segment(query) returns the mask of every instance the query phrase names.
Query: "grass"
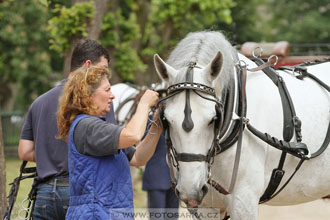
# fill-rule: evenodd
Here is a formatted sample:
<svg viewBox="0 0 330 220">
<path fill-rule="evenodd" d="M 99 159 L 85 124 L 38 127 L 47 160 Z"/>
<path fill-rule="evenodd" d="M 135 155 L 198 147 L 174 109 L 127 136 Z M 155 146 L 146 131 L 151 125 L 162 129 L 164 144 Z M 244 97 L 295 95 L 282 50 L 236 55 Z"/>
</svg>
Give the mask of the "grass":
<svg viewBox="0 0 330 220">
<path fill-rule="evenodd" d="M 137 208 L 146 208 L 147 206 L 147 196 L 146 192 L 142 190 L 142 175 L 143 173 L 142 168 L 131 168 L 133 189 L 134 207 Z M 138 170 L 136 171 L 135 169 L 136 169 Z"/>
<path fill-rule="evenodd" d="M 11 186 L 9 186 L 9 183 L 13 182 L 14 179 L 19 176 L 19 171 L 22 161 L 17 158 L 6 158 L 6 178 L 7 184 L 6 191 L 8 196 Z M 17 202 L 20 202 L 24 200 L 27 196 L 30 191 L 33 181 L 33 180 L 34 179 L 30 178 L 22 181 L 21 182 L 17 198 Z M 29 162 L 27 165 L 28 167 L 33 166 L 35 166 L 35 163 Z"/>
<path fill-rule="evenodd" d="M 6 188 L 7 197 L 9 194 L 9 192 L 11 188 L 11 184 L 10 186 L 9 183 L 13 182 L 14 179 L 19 176 L 19 172 L 22 161 L 17 158 L 6 158 L 6 183 L 7 181 Z M 14 206 L 12 213 L 12 218 L 14 219 L 18 219 L 17 216 L 17 210 L 21 210 L 22 206 L 21 205 L 24 199 L 26 199 L 31 189 L 32 184 L 34 179 L 30 178 L 21 181 L 16 201 L 16 203 Z M 35 166 L 35 163 L 29 162 L 26 167 L 30 167 Z M 27 202 L 23 204 L 27 205 Z"/>
<path fill-rule="evenodd" d="M 142 190 L 142 173 L 141 169 L 133 168 L 132 171 L 132 175 L 134 195 L 134 207 L 139 208 L 146 208 L 146 192 Z M 7 184 L 6 188 L 7 196 L 8 196 L 11 186 L 8 184 L 11 183 L 19 174 L 19 170 L 22 162 L 20 159 L 16 158 L 6 158 L 6 178 Z M 32 184 L 34 179 L 30 178 L 22 181 L 21 182 L 19 189 L 15 207 L 22 207 L 20 206 L 23 200 L 26 199 L 31 189 Z M 35 163 L 29 162 L 26 167 L 30 167 L 35 166 Z"/>
</svg>

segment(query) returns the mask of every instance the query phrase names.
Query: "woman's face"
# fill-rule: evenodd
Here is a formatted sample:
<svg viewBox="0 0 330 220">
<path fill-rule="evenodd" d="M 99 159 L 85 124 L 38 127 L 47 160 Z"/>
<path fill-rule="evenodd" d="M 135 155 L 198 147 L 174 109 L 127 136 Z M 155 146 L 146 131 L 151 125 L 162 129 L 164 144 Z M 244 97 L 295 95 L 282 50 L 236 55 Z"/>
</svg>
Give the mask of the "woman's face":
<svg viewBox="0 0 330 220">
<path fill-rule="evenodd" d="M 110 113 L 110 104 L 115 97 L 111 91 L 111 87 L 109 82 L 108 79 L 104 79 L 94 93 L 93 93 L 91 97 L 93 102 L 98 108 L 99 112 L 99 116 L 105 116 L 109 111 Z"/>
</svg>

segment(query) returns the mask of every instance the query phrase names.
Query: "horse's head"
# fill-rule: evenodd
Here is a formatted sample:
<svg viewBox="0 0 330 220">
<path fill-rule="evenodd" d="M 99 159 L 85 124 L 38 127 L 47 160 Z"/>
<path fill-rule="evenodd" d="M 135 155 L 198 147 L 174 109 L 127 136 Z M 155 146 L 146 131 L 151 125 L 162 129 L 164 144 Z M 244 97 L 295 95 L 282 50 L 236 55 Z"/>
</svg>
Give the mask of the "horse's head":
<svg viewBox="0 0 330 220">
<path fill-rule="evenodd" d="M 194 62 L 179 69 L 177 69 L 164 62 L 158 55 L 154 55 L 154 63 L 159 76 L 170 85 L 168 89 L 168 96 L 162 116 L 163 124 L 170 146 L 168 146 L 173 159 L 168 158 L 169 166 L 177 163 L 177 168 L 172 169 L 175 171 L 174 177 L 177 181 L 176 192 L 180 199 L 187 203 L 188 206 L 194 207 L 199 205 L 208 190 L 207 182 L 209 177 L 210 166 L 212 162 L 214 154 L 217 133 L 222 114 L 222 104 L 219 100 L 213 87 L 214 83 L 221 71 L 223 64 L 223 57 L 219 51 L 209 64 L 204 66 L 200 66 Z"/>
</svg>

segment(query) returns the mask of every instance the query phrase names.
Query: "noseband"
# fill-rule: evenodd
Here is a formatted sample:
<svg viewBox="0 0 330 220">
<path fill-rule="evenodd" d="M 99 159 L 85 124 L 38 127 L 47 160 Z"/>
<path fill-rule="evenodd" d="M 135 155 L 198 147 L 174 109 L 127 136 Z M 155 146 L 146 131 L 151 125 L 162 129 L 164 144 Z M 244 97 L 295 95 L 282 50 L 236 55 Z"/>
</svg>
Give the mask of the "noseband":
<svg viewBox="0 0 330 220">
<path fill-rule="evenodd" d="M 158 104 L 182 92 L 182 91 L 186 91 L 186 100 L 184 112 L 185 116 L 182 125 L 183 129 L 187 132 L 189 132 L 194 128 L 194 124 L 191 118 L 190 91 L 192 91 L 196 94 L 202 98 L 216 103 L 215 106 L 216 115 L 213 119 L 214 127 L 214 139 L 211 147 L 206 155 L 201 154 L 185 153 L 177 153 L 172 144 L 170 136 L 170 131 L 167 120 L 164 116 L 165 107 L 161 106 L 159 111 L 159 115 L 163 130 L 166 140 L 168 159 L 171 164 L 179 170 L 179 161 L 186 162 L 202 162 L 204 161 L 208 163 L 208 171 L 210 171 L 210 168 L 214 160 L 214 156 L 219 148 L 219 139 L 220 125 L 222 124 L 223 116 L 223 104 L 216 95 L 214 88 L 198 83 L 193 83 L 193 69 L 202 67 L 197 66 L 195 62 L 188 63 L 188 68 L 186 74 L 186 82 L 180 83 L 175 84 L 168 87 L 167 92 L 168 96 L 160 100 Z M 204 93 L 213 97 L 211 98 L 207 97 L 201 94 Z M 171 172 L 172 182 L 174 180 L 174 176 Z"/>
</svg>

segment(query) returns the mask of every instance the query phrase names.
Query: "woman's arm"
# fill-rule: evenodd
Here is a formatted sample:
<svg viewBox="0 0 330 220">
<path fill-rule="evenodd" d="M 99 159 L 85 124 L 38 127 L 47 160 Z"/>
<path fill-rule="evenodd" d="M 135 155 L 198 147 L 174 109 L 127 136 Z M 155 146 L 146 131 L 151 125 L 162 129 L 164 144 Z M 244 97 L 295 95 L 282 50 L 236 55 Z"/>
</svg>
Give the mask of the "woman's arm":
<svg viewBox="0 0 330 220">
<path fill-rule="evenodd" d="M 152 124 L 145 138 L 137 145 L 136 150 L 130 162 L 131 167 L 132 166 L 144 166 L 154 153 L 161 133 L 161 127 L 158 120 L 156 122 Z M 157 119 L 157 114 L 154 115 L 154 120 Z"/>
<path fill-rule="evenodd" d="M 156 105 L 158 101 L 158 93 L 150 90 L 147 90 L 142 97 L 138 105 L 136 112 L 132 118 L 128 123 L 122 130 L 120 134 L 118 145 L 118 149 L 126 148 L 139 143 L 145 132 L 145 130 L 148 118 L 148 114 L 151 108 L 152 107 Z"/>
</svg>

